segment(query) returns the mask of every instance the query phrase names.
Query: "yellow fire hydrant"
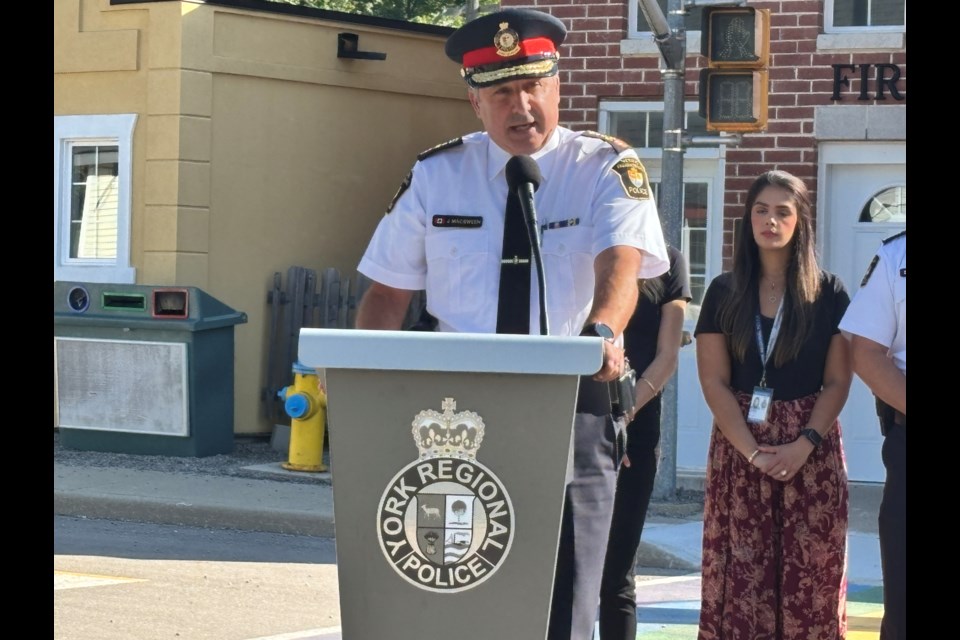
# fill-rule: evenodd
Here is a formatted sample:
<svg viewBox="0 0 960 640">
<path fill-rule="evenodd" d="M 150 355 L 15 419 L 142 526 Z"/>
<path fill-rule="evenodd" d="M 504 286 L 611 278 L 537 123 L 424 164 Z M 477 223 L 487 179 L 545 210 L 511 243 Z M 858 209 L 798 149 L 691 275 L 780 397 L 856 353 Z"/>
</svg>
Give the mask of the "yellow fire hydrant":
<svg viewBox="0 0 960 640">
<path fill-rule="evenodd" d="M 295 361 L 293 366 L 294 384 L 280 390 L 277 396 L 284 400 L 284 410 L 291 418 L 291 426 L 288 462 L 280 464 L 283 468 L 296 471 L 317 472 L 326 471 L 327 467 L 322 462 L 322 453 L 324 440 L 327 399 L 324 391 L 320 386 L 316 371 Z"/>
</svg>

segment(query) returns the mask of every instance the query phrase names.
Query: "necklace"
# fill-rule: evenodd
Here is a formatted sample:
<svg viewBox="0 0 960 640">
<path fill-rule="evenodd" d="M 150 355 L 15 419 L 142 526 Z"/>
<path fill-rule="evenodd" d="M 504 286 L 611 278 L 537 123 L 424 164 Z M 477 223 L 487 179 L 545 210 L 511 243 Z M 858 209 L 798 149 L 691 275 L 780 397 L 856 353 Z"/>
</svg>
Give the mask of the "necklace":
<svg viewBox="0 0 960 640">
<path fill-rule="evenodd" d="M 780 296 L 777 292 L 777 288 L 776 283 L 771 280 L 770 283 L 770 292 L 767 299 L 771 302 L 777 302 Z"/>
</svg>

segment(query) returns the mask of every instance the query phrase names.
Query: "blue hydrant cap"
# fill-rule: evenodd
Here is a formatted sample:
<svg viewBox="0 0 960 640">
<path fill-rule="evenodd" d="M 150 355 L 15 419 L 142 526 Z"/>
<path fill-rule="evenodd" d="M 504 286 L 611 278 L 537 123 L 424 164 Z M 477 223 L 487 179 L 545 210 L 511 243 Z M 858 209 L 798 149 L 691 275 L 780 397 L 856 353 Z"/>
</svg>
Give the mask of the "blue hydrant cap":
<svg viewBox="0 0 960 640">
<path fill-rule="evenodd" d="M 298 361 L 293 363 L 292 368 L 294 374 L 309 375 L 315 375 L 316 371 L 314 368 L 308 367 L 304 365 Z"/>
<path fill-rule="evenodd" d="M 300 393 L 296 393 L 290 395 L 286 400 L 284 406 L 285 410 L 290 417 L 295 418 L 300 418 L 308 413 L 310 406 L 309 398 L 304 394 Z"/>
</svg>

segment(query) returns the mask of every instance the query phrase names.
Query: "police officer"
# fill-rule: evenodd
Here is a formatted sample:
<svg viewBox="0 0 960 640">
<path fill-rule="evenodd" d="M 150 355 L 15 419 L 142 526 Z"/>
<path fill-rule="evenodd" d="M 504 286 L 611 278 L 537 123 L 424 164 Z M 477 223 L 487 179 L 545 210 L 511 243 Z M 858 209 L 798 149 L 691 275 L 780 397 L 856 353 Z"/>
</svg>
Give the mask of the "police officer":
<svg viewBox="0 0 960 640">
<path fill-rule="evenodd" d="M 884 442 L 882 448 L 882 458 L 887 471 L 879 517 L 879 535 L 884 588 L 884 614 L 881 627 L 881 640 L 904 640 L 906 636 L 906 230 L 885 240 L 870 264 L 857 292 L 840 323 L 840 329 L 850 338 L 854 371 L 875 394 Z"/>
<path fill-rule="evenodd" d="M 460 65 L 469 101 L 484 128 L 421 153 L 377 228 L 357 269 L 373 281 L 358 309 L 357 328 L 400 329 L 413 291 L 426 289 L 427 312 L 437 320 L 436 331 L 541 334 L 538 284 L 531 258 L 531 243 L 507 183 L 505 170 L 512 156 L 530 156 L 540 171 L 535 201 L 545 281 L 547 326 L 551 335 L 591 335 L 605 338 L 602 368 L 591 378 L 581 379 L 574 429 L 573 473 L 566 490 L 550 617 L 549 640 L 585 640 L 593 636 L 601 573 L 612 508 L 617 464 L 615 440 L 625 421 L 613 415 L 606 383 L 617 379 L 625 369 L 621 336 L 638 300 L 637 279 L 654 278 L 667 270 L 669 263 L 660 224 L 645 170 L 630 146 L 614 138 L 559 127 L 558 48 L 567 34 L 563 22 L 547 14 L 530 10 L 505 10 L 470 21 L 447 39 L 446 54 Z"/>
</svg>

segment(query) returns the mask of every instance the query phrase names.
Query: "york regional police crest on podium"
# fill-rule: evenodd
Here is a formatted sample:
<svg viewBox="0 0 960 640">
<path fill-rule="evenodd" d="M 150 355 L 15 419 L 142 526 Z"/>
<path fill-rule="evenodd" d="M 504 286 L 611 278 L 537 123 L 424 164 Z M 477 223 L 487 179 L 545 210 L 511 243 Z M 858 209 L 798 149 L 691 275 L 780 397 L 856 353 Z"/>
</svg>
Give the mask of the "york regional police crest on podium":
<svg viewBox="0 0 960 640">
<path fill-rule="evenodd" d="M 484 425 L 482 418 L 472 410 L 455 413 L 456 400 L 446 397 L 442 403 L 443 414 L 433 410 L 422 410 L 413 420 L 413 438 L 420 452 L 419 458 L 398 472 L 383 493 L 378 510 L 378 535 L 384 556 L 403 578 L 418 588 L 441 593 L 465 591 L 484 582 L 500 567 L 509 552 L 513 539 L 514 515 L 511 500 L 502 483 L 488 468 L 476 461 L 476 454 L 483 439 Z"/>
</svg>

